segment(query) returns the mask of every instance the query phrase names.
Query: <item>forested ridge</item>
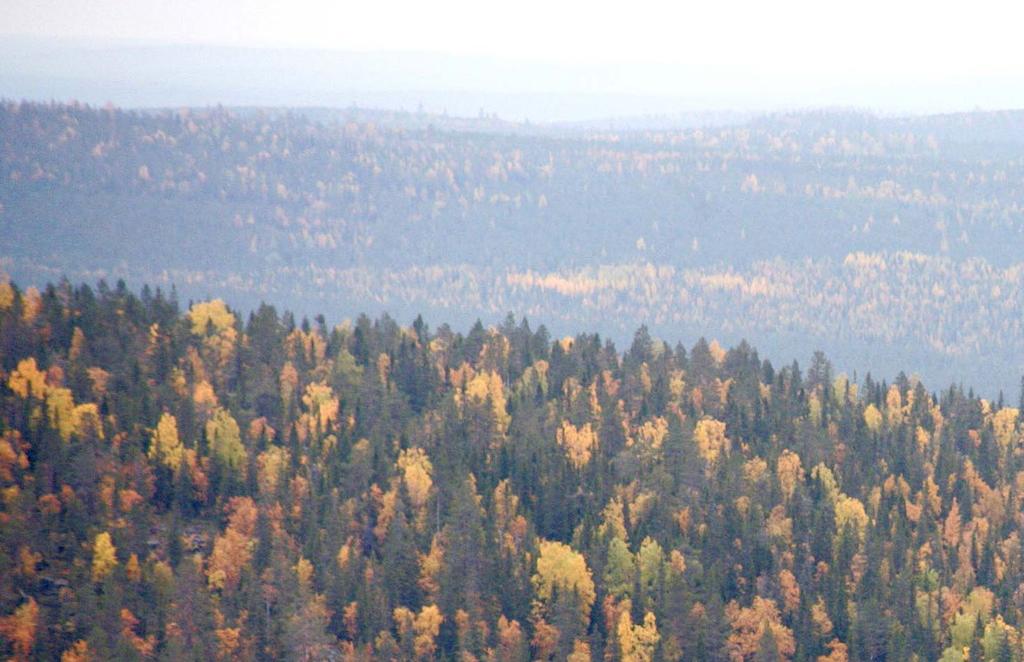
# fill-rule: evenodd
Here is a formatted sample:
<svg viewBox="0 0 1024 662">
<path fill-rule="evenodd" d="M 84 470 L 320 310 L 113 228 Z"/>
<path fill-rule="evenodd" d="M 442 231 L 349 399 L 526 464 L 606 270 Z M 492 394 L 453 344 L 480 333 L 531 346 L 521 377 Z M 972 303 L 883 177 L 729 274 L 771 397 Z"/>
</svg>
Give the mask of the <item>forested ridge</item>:
<svg viewBox="0 0 1024 662">
<path fill-rule="evenodd" d="M 727 350 L 714 341 L 669 345 L 640 327 L 625 352 L 592 333 L 557 339 L 522 319 L 460 331 L 365 317 L 332 327 L 263 306 L 246 315 L 217 300 L 181 304 L 173 291 L 60 283 L 41 290 L 0 282 L 0 653 L 17 660 L 194 659 L 567 660 L 1021 660 L 1024 607 L 1024 433 L 1016 406 L 983 400 L 957 386 L 932 391 L 901 373 L 890 383 L 867 377 L 855 384 L 816 352 L 809 365 L 772 365 L 745 342 Z"/>
<path fill-rule="evenodd" d="M 899 118 L 841 111 L 776 114 L 719 126 L 623 130 L 545 126 L 359 110 L 190 109 L 138 111 L 64 103 L 48 104 L 0 101 L 0 265 L 22 283 L 40 285 L 67 275 L 77 282 L 123 278 L 134 286 L 176 284 L 188 298 L 220 297 L 245 309 L 269 302 L 311 315 L 335 309 L 398 314 L 468 327 L 477 317 L 495 323 L 510 309 L 543 320 L 563 334 L 585 328 L 625 341 L 641 321 L 665 338 L 711 334 L 734 343 L 747 336 L 780 356 L 796 354 L 805 346 L 822 347 L 843 367 L 882 370 L 908 354 L 921 374 L 941 382 L 965 378 L 989 395 L 1012 389 L 1024 367 L 1024 333 L 1019 312 L 1024 304 L 1024 161 L 1024 112 L 1010 111 Z"/>
<path fill-rule="evenodd" d="M 265 269 L 306 261 L 392 267 L 396 258 L 420 266 L 441 263 L 511 266 L 546 270 L 631 260 L 712 266 L 721 261 L 739 268 L 763 258 L 842 257 L 852 252 L 911 252 L 961 259 L 983 257 L 1000 268 L 1017 262 L 1021 234 L 1023 111 L 895 119 L 841 111 L 769 116 L 737 125 L 669 130 L 501 130 L 481 120 L 477 128 L 455 129 L 420 118 L 358 113 L 218 108 L 153 111 L 0 101 L 0 197 L 26 254 L 47 255 L 23 227 L 35 215 L 74 232 L 85 245 L 68 247 L 79 258 L 99 250 L 122 229 L 165 234 L 185 223 L 208 230 L 207 243 L 180 236 L 189 252 L 158 246 L 166 266 L 200 272 L 216 266 L 242 272 L 252 262 Z M 545 230 L 574 236 L 573 244 L 536 245 L 522 240 L 523 233 Z M 85 232 L 82 214 L 111 217 Z M 162 221 L 169 209 L 181 214 L 169 229 Z"/>
</svg>

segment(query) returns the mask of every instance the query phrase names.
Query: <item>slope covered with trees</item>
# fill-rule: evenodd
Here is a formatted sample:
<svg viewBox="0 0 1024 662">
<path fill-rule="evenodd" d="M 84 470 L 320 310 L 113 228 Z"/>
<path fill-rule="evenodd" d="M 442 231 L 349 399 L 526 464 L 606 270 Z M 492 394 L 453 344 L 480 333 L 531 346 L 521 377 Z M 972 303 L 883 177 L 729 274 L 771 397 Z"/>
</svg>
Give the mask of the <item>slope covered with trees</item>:
<svg viewBox="0 0 1024 662">
<path fill-rule="evenodd" d="M 806 346 L 823 347 L 845 365 L 884 367 L 888 357 L 914 352 L 917 370 L 943 381 L 967 376 L 989 395 L 1014 387 L 1024 353 L 1019 311 L 1024 290 L 1024 177 L 1024 115 L 1017 111 L 898 119 L 839 112 L 773 116 L 717 128 L 616 131 L 515 125 L 357 111 L 279 111 L 210 109 L 148 112 L 8 102 L 0 106 L 0 260 L 21 282 L 41 284 L 66 275 L 76 280 L 115 279 L 177 287 L 196 299 L 215 294 L 251 308 L 264 299 L 312 314 L 340 309 L 398 313 L 468 326 L 477 317 L 497 321 L 511 308 L 575 331 L 579 324 L 625 339 L 641 319 L 666 337 L 708 332 L 732 341 L 755 336 L 763 346 L 787 354 Z"/>
<path fill-rule="evenodd" d="M 588 332 L 558 340 L 523 320 L 459 331 L 364 317 L 332 328 L 263 306 L 245 316 L 214 299 L 185 308 L 161 290 L 55 285 L 41 291 L 0 283 L 0 653 L 15 659 L 101 660 L 106 659 L 685 660 L 1021 660 L 1024 622 L 1024 436 L 1018 408 L 984 400 L 956 387 L 931 392 L 915 379 L 852 382 L 817 353 L 809 366 L 774 366 L 745 343 L 727 350 L 713 342 L 668 346 L 641 327 L 626 352 Z"/>
</svg>

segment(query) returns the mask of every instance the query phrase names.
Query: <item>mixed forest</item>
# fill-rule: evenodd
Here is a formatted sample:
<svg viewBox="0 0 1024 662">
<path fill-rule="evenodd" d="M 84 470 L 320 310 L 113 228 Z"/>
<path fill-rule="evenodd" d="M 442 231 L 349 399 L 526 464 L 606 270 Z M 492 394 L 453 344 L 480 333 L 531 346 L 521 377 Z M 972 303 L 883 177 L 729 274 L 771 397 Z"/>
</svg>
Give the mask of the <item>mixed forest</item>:
<svg viewBox="0 0 1024 662">
<path fill-rule="evenodd" d="M 173 290 L 59 283 L 38 289 L 0 281 L 0 654 L 15 660 L 252 660 L 665 661 L 1024 660 L 1024 430 L 1017 405 L 899 375 L 890 382 L 838 375 L 821 352 L 806 365 L 770 363 L 745 342 L 729 349 L 701 338 L 690 346 L 665 343 L 642 326 L 624 350 L 592 333 L 560 338 L 513 316 L 493 327 L 430 328 L 418 317 L 408 327 L 386 316 L 329 326 L 323 317 L 298 319 L 267 304 L 247 313 L 215 300 L 181 303 Z"/>
<path fill-rule="evenodd" d="M 587 328 L 625 342 L 641 321 L 663 337 L 715 336 L 734 343 L 747 336 L 779 356 L 805 355 L 806 347 L 822 347 L 843 367 L 883 370 L 909 355 L 920 374 L 937 382 L 964 379 L 995 392 L 1013 390 L 1024 367 L 1024 333 L 1019 312 L 1024 306 L 1024 113 L 1015 111 L 900 118 L 839 111 L 780 114 L 703 127 L 611 129 L 510 123 L 362 110 L 187 109 L 146 111 L 7 101 L 0 104 L 0 265 L 22 283 L 39 285 L 62 277 L 178 287 L 187 298 L 223 298 L 248 309 L 267 301 L 311 316 L 341 309 L 424 318 L 467 328 L 478 318 L 497 323 L 509 309 L 544 321 L 561 334 Z"/>
</svg>

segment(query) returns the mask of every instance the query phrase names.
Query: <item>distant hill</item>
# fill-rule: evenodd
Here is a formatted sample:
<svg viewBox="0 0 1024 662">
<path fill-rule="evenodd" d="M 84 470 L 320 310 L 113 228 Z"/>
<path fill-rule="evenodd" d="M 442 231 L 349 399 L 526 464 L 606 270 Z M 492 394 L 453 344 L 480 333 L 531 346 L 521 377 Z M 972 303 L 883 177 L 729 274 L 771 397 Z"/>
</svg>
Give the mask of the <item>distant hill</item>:
<svg viewBox="0 0 1024 662">
<path fill-rule="evenodd" d="M 808 347 L 821 347 L 844 368 L 886 372 L 895 363 L 917 369 L 933 383 L 964 379 L 991 391 L 1014 392 L 1024 367 L 1024 261 L 1024 161 L 1024 112 L 1012 111 L 916 117 L 885 117 L 845 111 L 722 117 L 663 120 L 569 124 L 511 123 L 487 116 L 471 119 L 419 111 L 229 108 L 131 111 L 76 105 L 7 102 L 0 107 L 0 266 L 24 283 L 103 278 L 177 286 L 182 296 L 226 295 L 240 306 L 275 300 L 302 311 L 326 311 L 342 317 L 364 310 L 469 323 L 478 316 L 494 322 L 510 311 L 568 330 L 586 326 L 623 339 L 642 322 L 668 337 L 708 335 L 730 342 L 749 337 L 770 356 L 805 355 Z"/>
</svg>

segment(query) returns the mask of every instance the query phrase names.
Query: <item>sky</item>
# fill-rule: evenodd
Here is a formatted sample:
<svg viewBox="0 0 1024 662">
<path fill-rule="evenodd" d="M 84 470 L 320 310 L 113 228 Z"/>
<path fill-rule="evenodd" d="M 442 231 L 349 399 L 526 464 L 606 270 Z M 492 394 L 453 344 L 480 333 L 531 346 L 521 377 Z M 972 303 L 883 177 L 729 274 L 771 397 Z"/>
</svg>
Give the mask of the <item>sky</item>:
<svg viewBox="0 0 1024 662">
<path fill-rule="evenodd" d="M 273 2 L 259 0 L 0 0 L 1 34 L 22 36 L 127 40 L 138 43 L 188 44 L 379 53 L 395 51 L 474 56 L 582 67 L 633 66 L 611 82 L 597 81 L 595 92 L 680 95 L 689 91 L 690 81 L 721 81 L 751 94 L 775 92 L 808 102 L 849 104 L 901 106 L 901 94 L 917 96 L 903 106 L 968 107 L 1018 107 L 1024 102 L 1024 49 L 1018 44 L 1024 4 L 1004 1 L 886 0 L 780 0 L 753 2 L 736 0 L 676 1 L 521 0 L 501 3 L 478 0 L 362 0 L 358 1 L 300 0 Z M 672 66 L 688 73 L 673 81 Z"/>
<path fill-rule="evenodd" d="M 340 49 L 361 51 L 406 50 L 579 62 L 652 62 L 694 64 L 712 60 L 730 66 L 841 73 L 998 74 L 1024 69 L 1024 49 L 1020 48 L 1019 31 L 1024 10 L 1019 3 L 978 0 L 971 2 L 872 0 L 833 2 L 821 0 L 666 2 L 637 1 L 623 2 L 528 0 L 500 3 L 477 0 L 365 0 L 361 1 L 293 0 L 284 3 L 251 0 L 2 0 L 5 33 L 47 36 L 120 38 L 176 43 Z"/>
</svg>

